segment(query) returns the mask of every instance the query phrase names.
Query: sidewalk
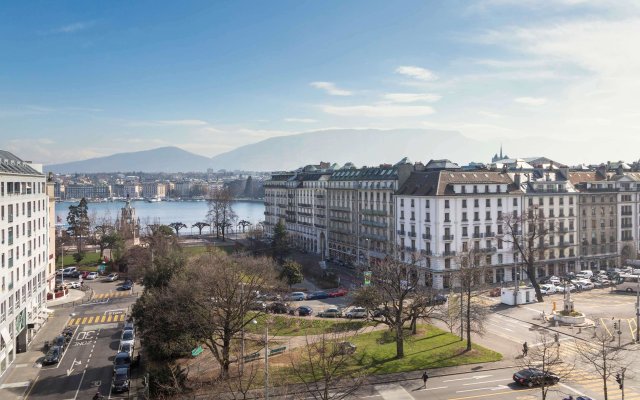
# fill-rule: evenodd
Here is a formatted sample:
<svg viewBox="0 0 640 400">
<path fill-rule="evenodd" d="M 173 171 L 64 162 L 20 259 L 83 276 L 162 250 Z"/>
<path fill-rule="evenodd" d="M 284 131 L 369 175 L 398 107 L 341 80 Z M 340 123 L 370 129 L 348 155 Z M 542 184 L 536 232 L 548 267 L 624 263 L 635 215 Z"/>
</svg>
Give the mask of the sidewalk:
<svg viewBox="0 0 640 400">
<path fill-rule="evenodd" d="M 91 291 L 90 289 L 85 292 L 85 291 L 74 289 L 70 289 L 67 295 L 63 297 L 55 299 L 50 300 L 46 302 L 46 307 L 50 308 L 58 306 L 69 303 L 73 303 L 80 302 L 85 298 L 85 295 L 88 295 Z"/>
</svg>

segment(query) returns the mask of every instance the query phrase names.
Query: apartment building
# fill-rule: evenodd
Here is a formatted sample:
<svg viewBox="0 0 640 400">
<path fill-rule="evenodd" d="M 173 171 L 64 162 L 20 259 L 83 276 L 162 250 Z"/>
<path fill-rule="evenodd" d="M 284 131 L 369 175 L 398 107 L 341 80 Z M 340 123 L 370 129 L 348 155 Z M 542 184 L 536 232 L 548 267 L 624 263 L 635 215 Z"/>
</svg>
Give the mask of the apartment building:
<svg viewBox="0 0 640 400">
<path fill-rule="evenodd" d="M 13 361 L 17 352 L 26 351 L 27 344 L 40 328 L 44 320 L 47 288 L 47 266 L 51 267 L 50 260 L 49 237 L 51 228 L 50 203 L 47 193 L 47 183 L 41 167 L 29 164 L 8 152 L 0 151 L 0 290 L 0 374 L 2 374 Z"/>
<path fill-rule="evenodd" d="M 149 199 L 155 199 L 153 198 L 161 199 L 166 197 L 166 183 L 154 182 L 146 182 L 141 185 L 142 187 L 142 197 Z"/>
<path fill-rule="evenodd" d="M 272 174 L 271 178 L 265 182 L 265 210 L 264 233 L 267 238 L 273 237 L 273 230 L 276 224 L 280 221 L 285 221 L 286 213 L 288 206 L 288 191 L 287 182 L 295 176 L 295 172 L 278 172 Z"/>
</svg>

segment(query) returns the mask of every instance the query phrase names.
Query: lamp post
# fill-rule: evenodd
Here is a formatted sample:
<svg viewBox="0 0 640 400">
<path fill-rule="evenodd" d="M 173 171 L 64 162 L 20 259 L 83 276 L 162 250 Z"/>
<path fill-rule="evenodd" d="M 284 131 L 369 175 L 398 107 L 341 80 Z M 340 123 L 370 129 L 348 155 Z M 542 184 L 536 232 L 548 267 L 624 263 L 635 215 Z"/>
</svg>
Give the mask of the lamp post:
<svg viewBox="0 0 640 400">
<path fill-rule="evenodd" d="M 265 395 L 265 400 L 269 400 L 269 363 L 268 359 L 269 355 L 268 340 L 268 322 L 265 318 L 265 346 L 264 350 L 265 354 L 264 356 L 265 364 L 265 385 L 264 389 Z M 251 321 L 253 324 L 257 324 L 257 321 L 255 319 Z"/>
<path fill-rule="evenodd" d="M 638 284 L 636 291 L 636 343 L 640 342 L 640 273 L 637 280 Z"/>
</svg>

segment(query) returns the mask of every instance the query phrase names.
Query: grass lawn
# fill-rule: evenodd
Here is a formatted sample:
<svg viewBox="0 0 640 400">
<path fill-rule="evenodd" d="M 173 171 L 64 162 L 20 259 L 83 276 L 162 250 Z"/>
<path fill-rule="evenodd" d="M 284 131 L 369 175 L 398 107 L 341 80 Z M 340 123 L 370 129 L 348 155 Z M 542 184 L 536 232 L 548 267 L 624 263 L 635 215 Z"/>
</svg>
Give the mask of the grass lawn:
<svg viewBox="0 0 640 400">
<path fill-rule="evenodd" d="M 466 343 L 457 336 L 432 326 L 421 325 L 415 337 L 410 336 L 405 339 L 404 347 L 405 357 L 401 359 L 395 359 L 396 349 L 395 341 L 391 340 L 380 342 L 386 331 L 375 331 L 356 336 L 352 340 L 358 349 L 354 358 L 355 367 L 364 368 L 367 374 L 381 374 L 402 372 L 486 362 L 497 361 L 503 359 L 501 354 L 474 344 L 471 351 L 465 353 Z"/>
<path fill-rule="evenodd" d="M 204 254 L 208 251 L 208 246 L 183 246 L 183 251 L 187 257 L 197 256 Z M 231 245 L 232 246 L 214 246 L 216 250 L 221 250 L 229 254 L 233 253 L 235 250 L 235 246 Z"/>
<path fill-rule="evenodd" d="M 84 258 L 80 261 L 79 265 L 81 266 L 86 270 L 91 270 L 91 268 L 85 268 L 85 266 L 94 266 L 100 262 L 100 254 L 93 252 L 86 252 Z M 74 266 L 78 265 L 74 259 L 72 254 L 65 254 L 63 261 L 64 267 L 70 266 Z M 59 256 L 56 261 L 56 268 L 61 268 L 61 261 Z"/>
<path fill-rule="evenodd" d="M 263 315 L 257 318 L 257 324 L 250 324 L 247 328 L 247 332 L 256 333 L 264 333 L 264 324 L 266 318 L 270 318 L 269 331 L 269 335 L 284 336 L 298 336 L 307 334 L 314 335 L 325 333 L 330 333 L 336 331 L 348 331 L 362 328 L 372 324 L 365 321 L 352 321 L 329 319 L 306 319 L 303 317 L 291 317 L 268 315 Z"/>
</svg>

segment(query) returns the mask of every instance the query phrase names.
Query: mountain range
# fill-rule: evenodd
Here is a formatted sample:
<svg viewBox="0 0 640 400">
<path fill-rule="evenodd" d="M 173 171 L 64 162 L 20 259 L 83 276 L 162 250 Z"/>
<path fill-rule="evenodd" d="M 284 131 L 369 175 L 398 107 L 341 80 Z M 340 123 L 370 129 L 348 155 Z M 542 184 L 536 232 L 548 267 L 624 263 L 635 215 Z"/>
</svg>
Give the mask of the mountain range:
<svg viewBox="0 0 640 400">
<path fill-rule="evenodd" d="M 395 163 L 404 157 L 408 157 L 412 160 L 427 162 L 431 159 L 440 159 L 445 158 L 458 163 L 467 163 L 471 161 L 488 162 L 499 144 L 492 142 L 470 139 L 455 131 L 408 129 L 380 130 L 374 129 L 332 129 L 271 138 L 252 144 L 246 145 L 210 158 L 195 154 L 176 147 L 165 147 L 149 150 L 114 154 L 109 156 L 46 166 L 45 170 L 60 173 L 131 172 L 201 172 L 211 168 L 216 171 L 221 169 L 232 170 L 257 171 L 291 170 L 305 165 L 325 161 L 341 164 L 352 162 L 358 166 L 371 166 L 383 163 Z"/>
</svg>

